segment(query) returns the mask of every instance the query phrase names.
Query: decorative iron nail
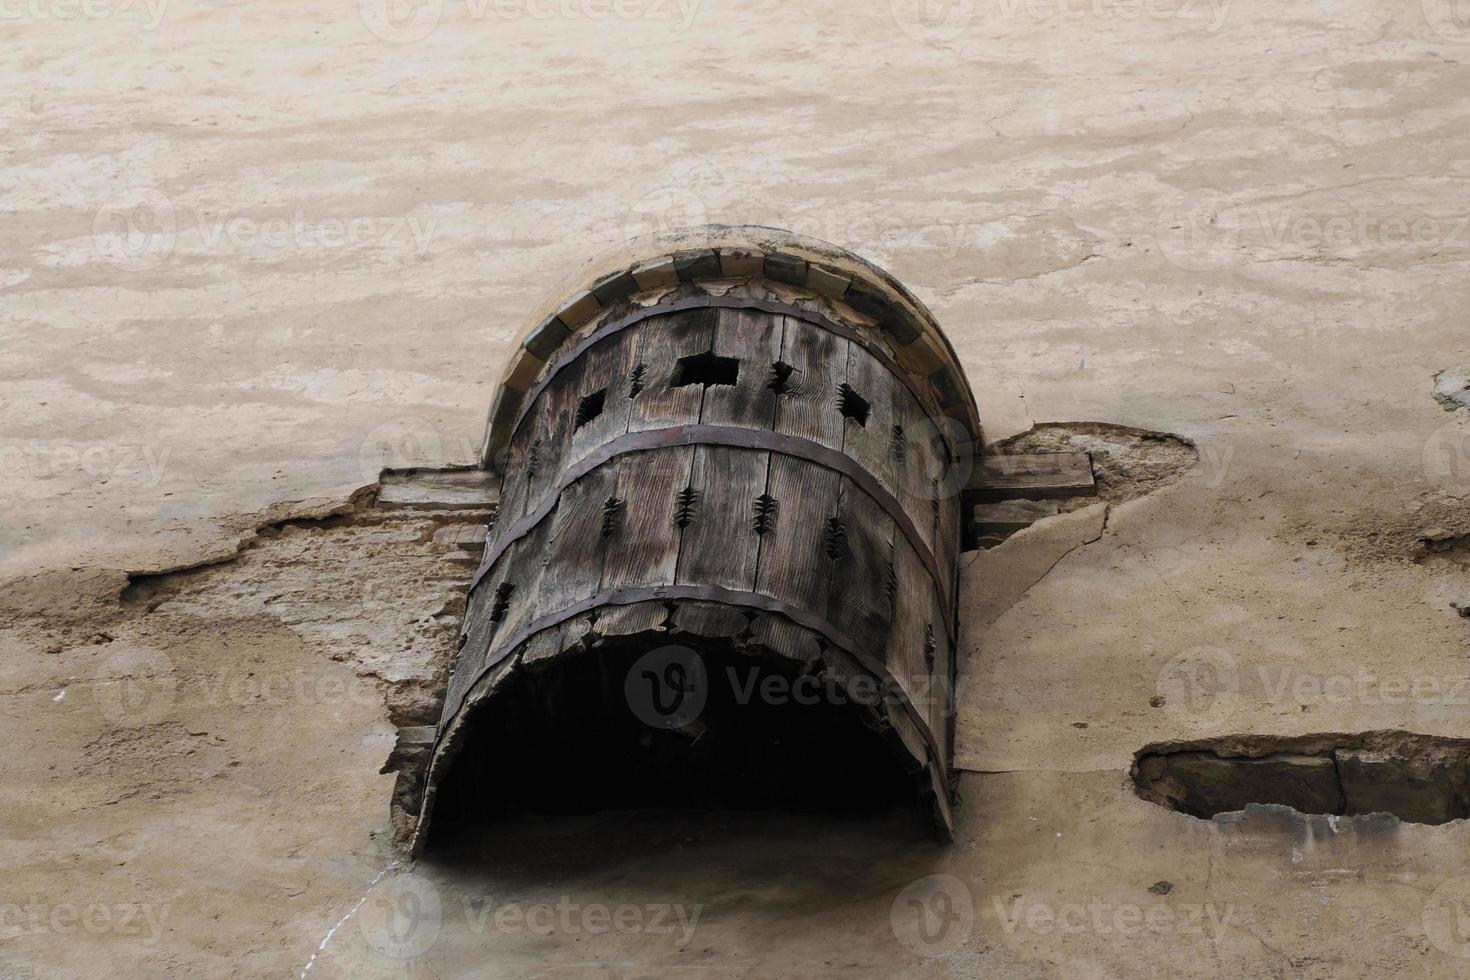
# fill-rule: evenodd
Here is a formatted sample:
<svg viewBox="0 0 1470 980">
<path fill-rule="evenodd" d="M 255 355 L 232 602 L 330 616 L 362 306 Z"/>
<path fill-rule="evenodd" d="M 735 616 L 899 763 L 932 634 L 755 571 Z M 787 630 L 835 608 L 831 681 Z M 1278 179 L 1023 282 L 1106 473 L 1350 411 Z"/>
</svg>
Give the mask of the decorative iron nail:
<svg viewBox="0 0 1470 980">
<path fill-rule="evenodd" d="M 492 606 L 489 618 L 491 622 L 501 622 L 508 610 L 510 599 L 515 587 L 512 583 L 502 581 L 496 588 L 492 601 Z"/>
<path fill-rule="evenodd" d="M 615 534 L 620 525 L 625 502 L 621 499 L 614 496 L 607 498 L 603 506 L 603 512 L 601 524 L 601 536 L 608 539 Z"/>
<path fill-rule="evenodd" d="M 833 516 L 827 523 L 825 535 L 825 553 L 830 560 L 839 560 L 847 555 L 847 524 L 838 516 Z"/>
<path fill-rule="evenodd" d="M 768 494 L 763 494 L 755 498 L 753 528 L 758 535 L 762 535 L 774 529 L 777 515 L 777 500 Z"/>
<path fill-rule="evenodd" d="M 676 502 L 675 525 L 684 528 L 693 523 L 700 492 L 691 486 L 687 486 L 676 495 Z"/>
</svg>

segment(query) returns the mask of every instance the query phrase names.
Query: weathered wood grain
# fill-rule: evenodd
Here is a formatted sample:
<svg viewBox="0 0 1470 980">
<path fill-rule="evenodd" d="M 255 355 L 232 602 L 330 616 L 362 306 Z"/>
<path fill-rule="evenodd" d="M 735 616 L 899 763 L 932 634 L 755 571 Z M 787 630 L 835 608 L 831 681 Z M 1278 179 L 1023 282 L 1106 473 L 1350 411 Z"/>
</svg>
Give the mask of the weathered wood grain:
<svg viewBox="0 0 1470 980">
<path fill-rule="evenodd" d="M 708 638 L 725 638 L 733 641 L 749 629 L 751 615 L 747 611 L 737 607 L 715 602 L 685 601 L 679 603 L 672 617 L 675 637 L 684 634 Z"/>
<path fill-rule="evenodd" d="M 631 402 L 628 431 L 638 431 L 699 421 L 705 388 L 697 384 L 676 386 L 679 358 L 711 351 L 718 310 L 702 309 L 653 318 L 639 327 L 639 345 L 636 364 L 642 364 L 646 386 Z"/>
<path fill-rule="evenodd" d="M 528 420 L 530 431 L 526 433 L 530 440 L 525 456 L 527 467 L 527 488 L 523 513 L 530 513 L 557 483 L 571 458 L 571 445 L 582 381 L 587 365 L 586 360 L 580 360 L 560 373 L 545 390 L 534 408 L 536 417 Z"/>
<path fill-rule="evenodd" d="M 1012 497 L 1049 498 L 1089 495 L 1097 492 L 1089 454 L 1070 452 L 1068 453 L 993 455 L 981 457 L 966 490 L 978 500 L 993 500 Z"/>
<path fill-rule="evenodd" d="M 840 491 L 840 500 L 836 518 L 841 524 L 843 539 L 839 554 L 828 561 L 830 587 L 826 616 L 839 630 L 867 645 L 863 652 L 882 658 L 894 618 L 885 587 L 888 562 L 892 552 L 894 529 L 893 522 L 870 497 L 850 481 L 843 479 Z"/>
<path fill-rule="evenodd" d="M 621 457 L 616 495 L 620 511 L 614 522 L 616 526 L 609 536 L 602 569 L 602 588 L 613 589 L 649 585 L 670 584 L 675 581 L 683 528 L 676 522 L 678 493 L 689 485 L 695 446 L 632 453 Z"/>
<path fill-rule="evenodd" d="M 836 472 L 784 454 L 773 453 L 771 459 L 767 493 L 777 502 L 774 526 L 761 537 L 756 590 L 804 609 L 825 611 L 830 584 L 828 564 L 823 551 L 827 520 L 837 513 L 840 477 Z"/>
<path fill-rule="evenodd" d="M 752 527 L 752 502 L 766 490 L 770 453 L 719 446 L 698 446 L 694 453 L 693 468 L 688 488 L 679 492 L 681 501 L 687 500 L 676 581 L 685 584 L 711 584 L 734 590 L 754 590 L 761 538 Z"/>
<path fill-rule="evenodd" d="M 596 623 L 597 632 L 605 637 L 620 637 L 648 633 L 664 632 L 664 628 L 671 615 L 668 604 L 648 601 L 600 607 Z"/>
<path fill-rule="evenodd" d="M 887 664 L 891 673 L 903 686 L 911 701 L 922 706 L 932 686 L 929 679 L 930 667 L 925 658 L 926 641 L 934 622 L 935 605 L 933 585 L 922 563 L 909 543 L 901 537 L 895 540 L 893 559 L 896 588 L 893 625 L 889 636 Z M 930 717 L 929 709 L 921 708 L 921 715 Z"/>
<path fill-rule="evenodd" d="M 731 425 L 769 429 L 773 421 L 778 395 L 770 388 L 771 365 L 779 359 L 783 332 L 782 318 L 750 310 L 717 309 L 712 350 L 719 355 L 735 357 L 741 362 L 736 385 L 712 385 L 705 389 L 700 419 L 704 424 Z"/>
<path fill-rule="evenodd" d="M 581 459 L 590 451 L 627 432 L 632 400 L 630 392 L 641 334 L 635 331 L 612 335 L 589 349 L 580 360 L 586 364 L 577 392 L 577 405 L 601 395 L 601 402 L 595 417 L 574 425 L 569 460 Z"/>
<path fill-rule="evenodd" d="M 593 470 L 562 491 L 555 513 L 546 521 L 551 527 L 546 568 L 542 575 L 533 619 L 550 615 L 596 593 L 601 586 L 604 557 L 610 545 L 610 538 L 605 535 L 606 502 L 618 494 L 621 461 L 616 459 Z"/>
<path fill-rule="evenodd" d="M 542 576 L 546 567 L 547 552 L 553 521 L 542 521 L 530 534 L 516 542 L 497 563 L 493 571 L 482 580 L 477 590 L 490 590 L 490 616 L 498 618 L 490 638 L 491 650 L 499 649 L 503 638 L 513 637 L 533 619 L 537 608 Z M 497 593 L 505 586 L 510 587 L 503 600 L 496 598 Z"/>
<path fill-rule="evenodd" d="M 837 409 L 838 386 L 845 381 L 848 341 L 834 334 L 793 318 L 786 318 L 780 360 L 791 368 L 777 405 L 775 429 L 779 432 L 803 437 L 841 451 L 843 443 L 843 417 Z"/>
<path fill-rule="evenodd" d="M 973 505 L 970 511 L 973 531 L 978 535 L 994 532 L 1012 532 L 1023 529 L 1038 521 L 1059 514 L 1059 504 L 1054 500 L 1036 500 L 1019 499 Z"/>
<path fill-rule="evenodd" d="M 552 669 L 559 656 L 606 657 L 621 642 L 728 642 L 737 650 L 766 647 L 840 682 L 874 679 L 860 660 L 884 665 L 913 707 L 876 701 L 859 707 L 866 723 L 899 751 L 910 769 L 948 764 L 952 655 L 948 626 L 962 521 L 973 521 L 960 505 L 982 486 L 975 479 L 954 482 L 946 431 L 927 415 L 908 385 L 861 343 L 792 314 L 714 306 L 657 315 L 609 334 L 574 355 L 536 390 L 510 446 L 500 508 L 486 554 L 500 554 L 469 595 L 464 647 L 454 669 L 446 718 L 485 670 L 485 653 L 516 642 L 523 669 Z M 731 428 L 798 436 L 845 455 L 876 480 L 872 486 L 795 444 L 758 450 L 721 445 Z M 571 478 L 619 436 L 691 425 L 722 427 L 648 441 Z M 602 676 L 610 700 L 620 699 L 619 677 Z M 934 554 L 938 583 L 920 552 Z M 547 704 L 537 709 L 553 714 L 567 705 Z M 899 502 L 882 504 L 880 486 Z M 712 441 L 673 445 L 695 437 Z"/>
<path fill-rule="evenodd" d="M 859 345 L 849 344 L 844 383 L 870 404 L 866 421 L 843 419 L 843 451 L 879 480 L 886 490 L 900 498 L 900 483 L 893 447 L 893 428 L 901 419 L 907 403 L 915 401 L 901 383 L 870 354 Z"/>
</svg>

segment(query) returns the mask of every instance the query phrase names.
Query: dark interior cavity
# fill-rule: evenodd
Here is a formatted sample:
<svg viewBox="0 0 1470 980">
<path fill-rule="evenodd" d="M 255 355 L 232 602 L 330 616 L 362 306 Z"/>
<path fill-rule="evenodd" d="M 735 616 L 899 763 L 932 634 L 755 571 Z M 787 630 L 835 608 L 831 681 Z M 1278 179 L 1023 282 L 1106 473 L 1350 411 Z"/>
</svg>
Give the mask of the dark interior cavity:
<svg viewBox="0 0 1470 980">
<path fill-rule="evenodd" d="M 627 686 L 630 672 L 640 685 L 644 652 L 670 642 L 662 636 L 644 643 L 631 642 L 552 658 L 538 669 L 518 669 L 477 716 L 441 787 L 435 809 L 434 833 L 457 834 L 490 820 L 645 809 L 806 811 L 871 817 L 905 808 L 921 813 L 919 777 L 905 771 L 885 737 L 867 723 L 867 710 L 832 696 L 830 684 L 790 687 L 799 675 L 785 658 L 740 653 L 712 644 L 699 645 L 706 695 L 698 716 L 674 729 L 649 725 L 646 706 L 633 707 Z"/>
<path fill-rule="evenodd" d="M 580 399 L 575 418 L 575 427 L 580 427 L 601 415 L 605 404 L 606 388 L 596 391 Z"/>
<path fill-rule="evenodd" d="M 719 356 L 710 351 L 683 357 L 677 361 L 671 386 L 680 387 L 697 384 L 705 386 L 720 385 L 733 386 L 738 384 L 739 362 L 737 358 Z"/>
<path fill-rule="evenodd" d="M 870 413 L 870 403 L 847 384 L 839 385 L 839 410 L 843 417 L 852 420 L 865 427 Z"/>
</svg>

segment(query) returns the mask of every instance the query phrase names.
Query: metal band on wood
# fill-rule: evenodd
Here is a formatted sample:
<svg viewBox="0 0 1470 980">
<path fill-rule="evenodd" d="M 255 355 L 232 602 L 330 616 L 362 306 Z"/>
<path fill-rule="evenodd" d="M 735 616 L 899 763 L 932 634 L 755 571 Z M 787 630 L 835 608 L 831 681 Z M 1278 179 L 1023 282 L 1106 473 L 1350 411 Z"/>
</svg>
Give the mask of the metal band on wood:
<svg viewBox="0 0 1470 980">
<path fill-rule="evenodd" d="M 693 297 L 642 308 L 600 328 L 568 350 L 566 354 L 552 363 L 524 397 L 511 430 L 512 440 L 540 395 L 557 375 L 600 341 L 654 317 L 697 309 L 720 309 L 745 310 L 790 316 L 835 334 L 857 344 L 870 354 L 909 391 L 922 407 L 933 400 L 926 398 L 913 383 L 911 373 L 900 365 L 884 350 L 869 338 L 817 312 L 779 302 L 737 297 Z M 938 431 L 952 460 L 956 452 L 944 431 Z"/>
<path fill-rule="evenodd" d="M 493 548 L 488 550 L 469 587 L 473 591 L 513 543 L 527 535 L 556 508 L 562 491 L 591 471 L 620 455 L 649 450 L 684 446 L 713 445 L 775 452 L 801 459 L 837 472 L 853 481 L 887 513 L 920 558 L 940 598 L 946 634 L 953 640 L 952 598 L 947 583 L 952 577 L 942 575 L 938 561 L 899 502 L 874 476 L 844 453 L 806 438 L 763 430 L 696 424 L 632 432 L 604 444 L 566 468 L 558 484 L 548 491 L 534 509 L 515 522 Z"/>
<path fill-rule="evenodd" d="M 502 474 L 502 510 L 476 570 L 423 787 L 416 847 L 422 845 L 438 793 L 465 819 L 499 807 L 484 777 L 505 769 L 534 810 L 558 774 L 532 757 L 560 733 L 606 737 L 605 753 L 568 752 L 595 793 L 630 790 L 632 799 L 665 799 L 667 787 L 639 780 L 629 788 L 607 766 L 646 766 L 647 753 L 701 783 L 710 760 L 677 735 L 652 743 L 629 719 L 608 670 L 670 641 L 751 666 L 767 675 L 809 671 L 822 682 L 877 684 L 872 700 L 858 696 L 819 716 L 732 710 L 705 719 L 737 772 L 795 737 L 826 751 L 892 753 L 871 775 L 859 759 L 851 775 L 883 796 L 912 789 L 945 837 L 954 827 L 950 805 L 958 561 L 964 517 L 954 476 L 981 428 L 959 358 L 927 310 L 880 269 L 836 247 L 771 229 L 708 228 L 678 233 L 557 293 L 530 317 L 492 404 L 481 464 Z M 795 800 L 785 787 L 762 787 L 760 800 Z M 862 724 L 879 731 L 884 747 L 850 734 Z M 807 778 L 800 767 L 781 768 L 783 781 Z"/>
<path fill-rule="evenodd" d="M 896 684 L 905 695 L 909 694 L 887 668 L 881 657 L 868 652 L 854 638 L 843 633 L 825 618 L 762 593 L 732 590 L 718 586 L 688 584 L 649 586 L 602 591 L 532 621 L 520 629 L 506 642 L 493 645 L 474 681 L 467 686 L 459 704 L 440 721 L 440 735 L 450 727 L 474 686 L 483 675 L 536 634 L 598 607 L 608 605 L 626 605 L 647 601 L 686 600 L 715 602 L 780 615 L 813 632 L 852 657 L 884 684 Z M 932 753 L 940 751 L 928 723 L 906 695 L 899 702 L 914 723 Z M 947 775 L 941 771 L 941 779 L 948 785 Z"/>
</svg>

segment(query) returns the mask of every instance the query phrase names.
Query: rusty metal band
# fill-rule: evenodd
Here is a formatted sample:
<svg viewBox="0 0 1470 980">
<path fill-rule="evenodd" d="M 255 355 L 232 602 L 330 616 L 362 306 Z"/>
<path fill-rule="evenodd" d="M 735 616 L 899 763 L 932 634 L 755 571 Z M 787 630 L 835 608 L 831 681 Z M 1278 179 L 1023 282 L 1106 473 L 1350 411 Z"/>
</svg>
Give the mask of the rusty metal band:
<svg viewBox="0 0 1470 980">
<path fill-rule="evenodd" d="M 842 337 L 862 347 L 905 387 L 920 405 L 927 409 L 943 406 L 929 404 L 933 399 L 925 397 L 912 381 L 912 374 L 903 368 L 884 350 L 860 332 L 840 324 L 820 313 L 780 302 L 738 297 L 694 297 L 646 307 L 604 325 L 570 348 L 566 354 L 557 359 L 525 395 L 507 441 L 512 441 L 538 398 L 557 375 L 602 340 L 651 318 L 690 310 L 705 309 L 747 310 L 789 316 Z M 947 451 L 954 456 L 954 449 L 944 431 L 938 431 Z"/>
<path fill-rule="evenodd" d="M 452 714 L 440 720 L 435 745 L 435 754 L 443 733 L 454 724 L 475 686 L 491 669 L 520 648 L 537 633 L 560 625 L 568 620 L 602 606 L 631 604 L 648 601 L 660 602 L 682 600 L 707 601 L 779 615 L 819 635 L 830 644 L 851 656 L 881 683 L 903 694 L 900 703 L 921 734 L 934 761 L 944 759 L 928 721 L 910 699 L 910 694 L 888 669 L 881 658 L 863 649 L 854 637 L 847 635 L 824 617 L 762 593 L 732 590 L 710 584 L 650 586 L 604 590 L 532 621 L 519 629 L 505 642 L 493 645 L 475 678 L 466 688 Z M 948 794 L 948 779 L 940 764 L 940 777 Z M 946 705 L 946 717 L 951 713 L 951 706 Z"/>
<path fill-rule="evenodd" d="M 600 446 L 565 469 L 558 484 L 546 492 L 536 508 L 512 524 L 487 552 L 469 587 L 472 592 L 513 543 L 530 533 L 555 509 L 563 491 L 592 470 L 618 456 L 634 452 L 687 446 L 710 445 L 776 452 L 819 465 L 847 477 L 877 503 L 894 522 L 924 564 L 937 593 L 947 635 L 953 640 L 952 610 L 953 576 L 943 576 L 936 558 L 899 502 L 875 477 L 846 454 L 805 438 L 770 431 L 724 426 L 693 424 L 629 433 Z"/>
</svg>

